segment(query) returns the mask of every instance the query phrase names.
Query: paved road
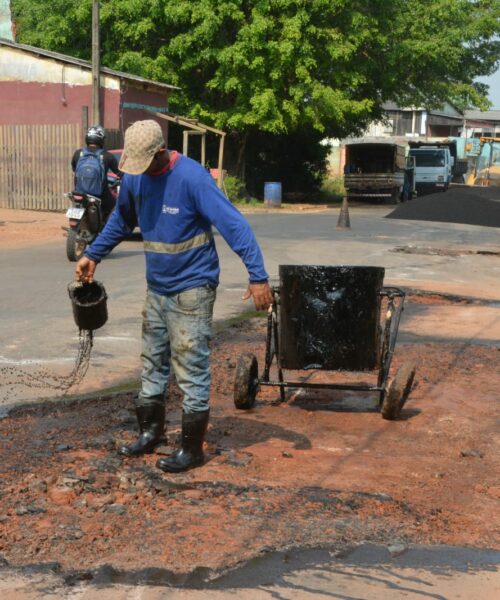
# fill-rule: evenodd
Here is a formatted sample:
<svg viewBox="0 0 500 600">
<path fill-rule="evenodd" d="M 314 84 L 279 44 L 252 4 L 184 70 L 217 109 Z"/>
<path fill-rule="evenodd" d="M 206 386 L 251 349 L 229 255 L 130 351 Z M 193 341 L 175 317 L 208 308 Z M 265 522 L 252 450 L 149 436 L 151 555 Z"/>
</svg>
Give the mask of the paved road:
<svg viewBox="0 0 500 600">
<path fill-rule="evenodd" d="M 391 210 L 386 207 L 355 207 L 350 210 L 351 228 L 337 229 L 338 211 L 309 212 L 288 214 L 283 212 L 251 214 L 247 216 L 261 244 L 270 276 L 277 282 L 279 264 L 376 265 L 386 268 L 385 283 L 429 290 L 500 300 L 500 255 L 499 234 L 495 228 L 389 219 L 383 217 Z M 63 239 L 53 243 L 24 249 L 3 250 L 0 256 L 2 283 L 0 290 L 0 368 L 31 369 L 43 367 L 65 375 L 71 370 L 78 345 L 78 334 L 71 313 L 71 306 L 66 289 L 73 276 L 73 265 L 66 260 Z M 85 380 L 74 392 L 82 392 L 106 388 L 128 380 L 135 380 L 139 372 L 140 334 L 140 316 L 145 289 L 143 248 L 139 241 L 125 241 L 98 267 L 97 278 L 104 283 L 109 296 L 108 304 L 109 322 L 96 334 L 91 367 Z M 215 313 L 216 323 L 250 309 L 254 304 L 241 302 L 247 279 L 245 268 L 219 235 L 215 237 L 222 264 L 221 281 Z M 31 390 L 21 385 L 0 396 L 0 407 L 53 394 L 49 391 Z M 411 246 L 416 253 L 394 251 L 402 246 Z M 440 254 L 429 253 L 430 248 L 448 252 Z M 496 311 L 491 320 L 499 324 Z"/>
</svg>

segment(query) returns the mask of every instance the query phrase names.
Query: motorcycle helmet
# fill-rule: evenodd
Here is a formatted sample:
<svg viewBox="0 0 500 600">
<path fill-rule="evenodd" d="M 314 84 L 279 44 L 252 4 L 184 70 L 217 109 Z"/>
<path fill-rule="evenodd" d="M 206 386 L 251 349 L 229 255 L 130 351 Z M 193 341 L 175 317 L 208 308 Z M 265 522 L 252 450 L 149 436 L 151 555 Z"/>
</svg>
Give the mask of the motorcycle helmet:
<svg viewBox="0 0 500 600">
<path fill-rule="evenodd" d="M 99 125 L 95 125 L 88 129 L 85 137 L 85 141 L 87 145 L 91 145 L 90 144 L 98 146 L 102 148 L 104 145 L 105 135 L 105 131 L 103 127 Z"/>
</svg>

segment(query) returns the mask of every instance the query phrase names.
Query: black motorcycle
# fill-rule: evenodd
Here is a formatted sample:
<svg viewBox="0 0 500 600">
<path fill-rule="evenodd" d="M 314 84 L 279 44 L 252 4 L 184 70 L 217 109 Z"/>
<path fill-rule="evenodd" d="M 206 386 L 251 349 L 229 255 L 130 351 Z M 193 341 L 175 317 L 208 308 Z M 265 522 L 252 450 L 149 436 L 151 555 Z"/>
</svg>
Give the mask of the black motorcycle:
<svg viewBox="0 0 500 600">
<path fill-rule="evenodd" d="M 68 260 L 72 262 L 78 261 L 82 256 L 87 246 L 91 244 L 103 227 L 105 223 L 100 199 L 92 195 L 74 191 L 64 194 L 70 200 L 71 204 L 66 213 L 69 223 L 67 230 L 67 234 L 66 251 Z M 115 180 L 109 187 L 116 200 L 118 192 L 119 180 Z"/>
</svg>

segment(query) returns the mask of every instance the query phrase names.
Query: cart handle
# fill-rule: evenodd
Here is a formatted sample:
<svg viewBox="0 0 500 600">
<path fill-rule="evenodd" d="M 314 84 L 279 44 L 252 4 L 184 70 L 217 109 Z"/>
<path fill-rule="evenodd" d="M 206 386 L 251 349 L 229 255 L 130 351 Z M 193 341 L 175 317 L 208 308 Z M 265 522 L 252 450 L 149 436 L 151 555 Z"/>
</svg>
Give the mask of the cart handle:
<svg viewBox="0 0 500 600">
<path fill-rule="evenodd" d="M 386 296 L 389 298 L 402 297 L 403 299 L 406 295 L 406 294 L 402 289 L 395 287 L 383 287 L 379 293 L 380 296 Z"/>
</svg>

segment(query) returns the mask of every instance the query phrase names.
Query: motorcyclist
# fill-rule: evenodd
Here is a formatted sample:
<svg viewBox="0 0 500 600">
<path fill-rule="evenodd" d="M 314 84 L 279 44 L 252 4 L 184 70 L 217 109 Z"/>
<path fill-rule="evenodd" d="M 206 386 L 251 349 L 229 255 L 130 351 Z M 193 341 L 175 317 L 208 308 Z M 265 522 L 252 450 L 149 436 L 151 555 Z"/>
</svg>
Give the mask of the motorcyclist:
<svg viewBox="0 0 500 600">
<path fill-rule="evenodd" d="M 86 148 L 89 152 L 95 153 L 102 150 L 102 157 L 104 168 L 106 175 L 110 170 L 120 179 L 123 173 L 118 169 L 118 162 L 115 156 L 106 150 L 103 150 L 105 138 L 105 129 L 99 125 L 94 125 L 87 130 L 85 138 Z M 98 196 L 102 202 L 101 206 L 102 210 L 103 223 L 105 223 L 115 206 L 115 197 L 110 189 L 107 177 L 104 177 L 102 191 Z M 82 154 L 82 148 L 76 150 L 72 158 L 71 164 L 73 172 L 75 173 L 78 161 Z"/>
</svg>

